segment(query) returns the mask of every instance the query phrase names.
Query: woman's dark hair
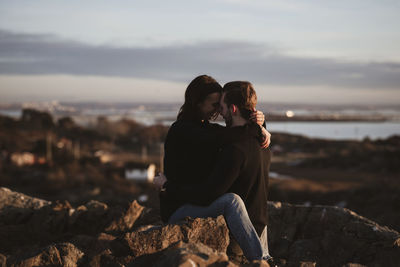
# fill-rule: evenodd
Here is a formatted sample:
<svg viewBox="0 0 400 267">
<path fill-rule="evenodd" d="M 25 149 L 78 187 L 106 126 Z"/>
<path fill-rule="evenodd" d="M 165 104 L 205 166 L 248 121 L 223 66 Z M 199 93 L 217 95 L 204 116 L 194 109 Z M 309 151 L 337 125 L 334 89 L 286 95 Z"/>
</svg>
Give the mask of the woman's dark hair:
<svg viewBox="0 0 400 267">
<path fill-rule="evenodd" d="M 179 111 L 177 118 L 179 120 L 198 120 L 200 115 L 198 105 L 199 104 L 206 99 L 209 94 L 217 92 L 222 93 L 222 87 L 215 79 L 210 76 L 206 75 L 202 75 L 197 77 L 193 80 L 191 82 L 188 86 L 185 92 L 185 101 Z"/>
<path fill-rule="evenodd" d="M 225 94 L 224 101 L 228 106 L 228 108 L 232 104 L 237 106 L 243 118 L 247 120 L 249 119 L 251 114 L 255 108 L 257 103 L 257 98 L 256 93 L 253 86 L 250 82 L 246 81 L 233 81 L 235 82 L 230 82 L 224 85 L 223 90 Z"/>
</svg>

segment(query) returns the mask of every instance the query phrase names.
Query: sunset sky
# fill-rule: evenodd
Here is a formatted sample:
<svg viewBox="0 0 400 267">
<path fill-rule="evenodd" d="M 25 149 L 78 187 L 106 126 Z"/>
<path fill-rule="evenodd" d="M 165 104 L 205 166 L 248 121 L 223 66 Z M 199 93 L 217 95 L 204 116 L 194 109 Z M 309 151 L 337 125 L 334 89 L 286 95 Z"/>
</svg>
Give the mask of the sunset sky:
<svg viewBox="0 0 400 267">
<path fill-rule="evenodd" d="M 0 102 L 42 101 L 53 100 L 66 101 L 181 102 L 186 85 L 197 75 L 208 74 L 216 78 L 222 84 L 234 80 L 249 80 L 255 85 L 260 101 L 306 103 L 400 104 L 400 2 L 392 0 L 300 1 L 274 0 L 154 1 L 50 0 L 1 0 L 0 5 Z"/>
</svg>

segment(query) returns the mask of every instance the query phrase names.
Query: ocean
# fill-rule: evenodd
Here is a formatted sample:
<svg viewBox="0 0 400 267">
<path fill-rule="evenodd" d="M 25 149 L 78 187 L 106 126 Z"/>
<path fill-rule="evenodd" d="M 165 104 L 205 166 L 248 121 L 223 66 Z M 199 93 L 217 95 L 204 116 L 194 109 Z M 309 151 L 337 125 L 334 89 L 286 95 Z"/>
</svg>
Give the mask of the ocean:
<svg viewBox="0 0 400 267">
<path fill-rule="evenodd" d="M 347 122 L 339 121 L 304 121 L 267 122 L 267 128 L 271 133 L 279 132 L 302 135 L 313 138 L 319 138 L 339 140 L 347 139 L 360 140 L 365 138 L 376 139 L 383 139 L 393 135 L 400 135 L 400 108 L 359 108 L 355 109 L 345 108 L 340 109 L 336 107 L 328 109 L 325 107 L 306 106 L 292 109 L 295 114 L 300 115 L 325 114 L 375 115 L 379 114 L 392 119 L 385 121 L 351 121 Z M 97 116 L 104 116 L 111 120 L 117 120 L 123 118 L 135 120 L 145 125 L 160 124 L 168 126 L 172 124 L 176 117 L 180 104 L 119 104 L 107 105 L 98 103 L 86 104 L 67 104 L 55 102 L 57 103 L 38 104 L 32 108 L 44 109 L 49 111 L 55 120 L 64 116 L 69 116 L 75 120 L 78 124 L 85 126 L 93 125 L 97 120 Z M 22 113 L 21 108 L 0 108 L 0 114 L 15 118 L 19 118 Z M 284 114 L 285 110 L 288 110 L 288 106 L 278 106 L 269 105 L 270 109 L 266 108 L 265 114 Z M 217 123 L 223 124 L 223 122 L 219 121 Z"/>
</svg>

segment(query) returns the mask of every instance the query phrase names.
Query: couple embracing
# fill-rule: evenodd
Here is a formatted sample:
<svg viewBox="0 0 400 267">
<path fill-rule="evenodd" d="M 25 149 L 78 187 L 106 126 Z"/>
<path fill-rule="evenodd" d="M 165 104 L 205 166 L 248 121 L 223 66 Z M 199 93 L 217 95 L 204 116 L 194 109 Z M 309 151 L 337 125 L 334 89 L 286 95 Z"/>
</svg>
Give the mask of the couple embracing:
<svg viewBox="0 0 400 267">
<path fill-rule="evenodd" d="M 267 238 L 267 200 L 268 174 L 270 162 L 270 152 L 268 148 L 270 141 L 270 134 L 265 130 L 264 115 L 256 110 L 257 96 L 251 83 L 242 81 L 229 82 L 222 87 L 213 77 L 202 75 L 194 79 L 188 86 L 185 93 L 185 101 L 178 114 L 177 119 L 170 128 L 165 142 L 164 175 L 157 176 L 154 183 L 161 188 L 160 197 L 160 204 L 161 216 L 164 222 L 175 223 L 188 216 L 194 218 L 216 217 L 223 214 L 230 231 L 249 261 L 265 259 L 270 259 Z M 226 127 L 208 121 L 216 118 L 218 114 L 222 115 L 226 123 Z"/>
</svg>

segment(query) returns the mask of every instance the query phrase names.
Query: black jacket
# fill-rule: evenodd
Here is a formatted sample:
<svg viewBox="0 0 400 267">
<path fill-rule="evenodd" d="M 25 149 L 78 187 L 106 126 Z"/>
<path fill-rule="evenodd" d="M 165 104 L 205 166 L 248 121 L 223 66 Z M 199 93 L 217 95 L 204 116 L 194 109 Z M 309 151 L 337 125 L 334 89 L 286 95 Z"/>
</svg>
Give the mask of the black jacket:
<svg viewBox="0 0 400 267">
<path fill-rule="evenodd" d="M 211 170 L 214 166 L 218 150 L 221 146 L 224 132 L 226 128 L 217 124 L 212 124 L 207 121 L 203 122 L 199 121 L 188 121 L 178 120 L 172 124 L 168 132 L 164 146 L 165 153 L 164 162 L 164 172 L 168 180 L 184 184 L 192 184 L 200 182 L 209 175 Z"/>
<path fill-rule="evenodd" d="M 259 132 L 254 130 L 254 126 L 248 125 L 237 127 L 227 128 L 222 136 L 223 140 L 220 144 L 220 149 L 210 175 L 202 178 L 201 183 L 191 184 L 180 183 L 170 179 L 166 186 L 166 194 L 168 198 L 180 203 L 189 203 L 197 205 L 208 205 L 213 201 L 224 193 L 231 192 L 238 194 L 244 201 L 250 218 L 259 235 L 262 231 L 267 223 L 267 198 L 268 176 L 270 161 L 270 153 L 269 149 L 260 149 Z M 193 170 L 187 173 L 188 178 L 197 170 Z"/>
<path fill-rule="evenodd" d="M 222 144 L 222 136 L 226 128 L 217 124 L 212 124 L 207 121 L 203 122 L 199 121 L 190 121 L 178 120 L 172 124 L 168 132 L 164 146 L 165 153 L 164 156 L 164 172 L 168 180 L 167 184 L 172 182 L 187 186 L 195 185 L 201 183 L 205 178 L 209 176 L 214 166 L 218 151 Z M 172 198 L 171 194 L 167 195 L 161 191 L 160 196 L 160 210 L 162 219 L 165 223 L 175 210 L 188 202 L 185 200 Z"/>
</svg>

